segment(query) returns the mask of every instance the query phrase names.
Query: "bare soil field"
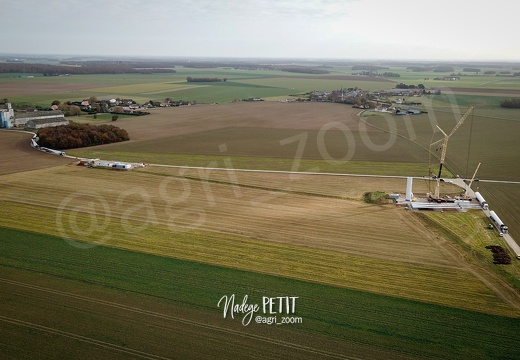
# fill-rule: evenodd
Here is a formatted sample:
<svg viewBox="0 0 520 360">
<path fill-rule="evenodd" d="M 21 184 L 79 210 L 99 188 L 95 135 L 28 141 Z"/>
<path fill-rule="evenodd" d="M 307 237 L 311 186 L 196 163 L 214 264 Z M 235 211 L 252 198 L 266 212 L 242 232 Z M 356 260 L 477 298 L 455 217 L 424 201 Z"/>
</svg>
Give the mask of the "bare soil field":
<svg viewBox="0 0 520 360">
<path fill-rule="evenodd" d="M 3 78 L 0 84 L 0 94 L 8 95 L 9 97 L 24 96 L 55 94 L 61 94 L 70 93 L 76 91 L 84 91 L 89 89 L 110 86 L 110 84 L 85 84 L 73 82 L 74 83 L 31 81 L 32 79 L 14 79 L 17 81 L 7 81 Z M 28 86 L 27 81 L 31 82 Z"/>
<path fill-rule="evenodd" d="M 152 115 L 148 116 L 125 119 L 117 124 L 129 132 L 131 139 L 136 141 L 153 140 L 171 136 L 183 135 L 232 127 L 309 130 L 319 130 L 324 126 L 333 123 L 341 123 L 352 129 L 357 129 L 358 121 L 355 115 L 360 111 L 347 105 L 331 104 L 302 103 L 259 102 L 241 102 L 237 103 L 208 105 L 183 106 L 174 108 L 152 109 Z"/>
<path fill-rule="evenodd" d="M 0 131 L 0 152 L 2 155 L 2 166 L 0 166 L 0 175 L 29 171 L 67 164 L 70 163 L 70 159 L 65 159 L 59 156 L 51 155 L 35 150 L 30 146 L 31 134 L 27 133 L 5 130 Z"/>
<path fill-rule="evenodd" d="M 405 139 L 391 135 L 383 131 L 359 122 L 358 114 L 360 110 L 347 105 L 333 104 L 307 103 L 258 102 L 256 103 L 236 103 L 220 105 L 199 105 L 188 107 L 161 109 L 154 110 L 150 116 L 122 120 L 118 125 L 128 131 L 131 140 L 129 142 L 92 147 L 92 151 L 98 149 L 123 152 L 260 157 L 293 159 L 297 158 L 325 160 L 327 161 L 348 160 L 427 163 L 428 155 L 424 149 Z"/>
</svg>

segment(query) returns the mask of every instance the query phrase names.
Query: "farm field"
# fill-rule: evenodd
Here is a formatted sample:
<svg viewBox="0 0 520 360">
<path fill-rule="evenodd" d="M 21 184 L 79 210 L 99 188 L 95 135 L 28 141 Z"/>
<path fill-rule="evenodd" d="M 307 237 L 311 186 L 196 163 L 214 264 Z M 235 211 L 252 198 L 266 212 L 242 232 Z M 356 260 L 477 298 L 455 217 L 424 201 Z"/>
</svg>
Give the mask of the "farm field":
<svg viewBox="0 0 520 360">
<path fill-rule="evenodd" d="M 303 93 L 313 90 L 336 88 L 343 86 L 377 89 L 387 86 L 393 82 L 385 79 L 376 79 L 339 74 L 318 75 L 296 74 L 280 71 L 217 69 L 192 69 L 179 67 L 176 74 L 164 74 L 84 75 L 77 75 L 62 77 L 45 77 L 37 74 L 32 78 L 22 78 L 0 73 L 0 94 L 9 94 L 8 98 L 13 102 L 27 102 L 47 106 L 55 99 L 70 99 L 71 95 L 75 98 L 87 98 L 94 96 L 99 98 L 110 97 L 132 98 L 137 102 L 142 103 L 151 99 L 162 100 L 166 98 L 181 99 L 203 103 L 225 102 L 252 97 L 261 97 L 267 99 L 282 99 L 289 98 L 294 94 L 296 99 Z M 227 82 L 203 84 L 186 82 L 187 76 L 198 77 L 213 77 L 226 78 Z"/>
<path fill-rule="evenodd" d="M 518 288 L 520 284 L 520 267 L 517 261 L 512 262 L 511 266 L 493 266 L 493 259 L 490 255 L 490 251 L 484 247 L 491 245 L 499 245 L 507 249 L 508 246 L 503 239 L 497 237 L 496 230 L 488 228 L 489 220 L 479 212 L 468 212 L 463 214 L 432 212 L 428 212 L 420 215 L 425 218 L 437 228 L 441 229 L 445 234 L 456 241 L 474 256 L 478 258 L 481 263 L 487 263 L 496 273 L 506 277 L 514 286 Z"/>
<path fill-rule="evenodd" d="M 313 103 L 295 104 L 261 102 L 218 105 L 209 105 L 159 110 L 145 118 L 124 119 L 119 124 L 127 130 L 132 140 L 128 142 L 94 147 L 87 150 L 72 151 L 71 154 L 88 157 L 110 156 L 112 151 L 119 156 L 145 154 L 156 159 L 187 155 L 199 160 L 200 156 L 227 157 L 249 159 L 253 164 L 260 159 L 269 159 L 277 166 L 281 160 L 286 171 L 301 162 L 310 160 L 309 165 L 313 167 L 318 166 L 311 160 L 317 160 L 330 172 L 344 172 L 344 168 L 349 166 L 348 161 L 377 162 L 381 164 L 400 163 L 412 169 L 412 175 L 427 175 L 428 152 L 405 139 L 390 136 L 383 131 L 367 127 L 358 120 L 359 109 L 337 104 L 317 104 Z M 391 175 L 401 174 L 398 164 Z"/>
<path fill-rule="evenodd" d="M 520 230 L 516 224 L 518 224 L 518 202 L 520 199 L 518 184 L 496 183 L 480 182 L 478 185 L 478 189 L 485 197 L 489 199 L 489 203 L 500 210 L 496 210 L 500 217 L 505 223 L 512 224 L 509 228 L 509 231 L 515 240 L 520 238 Z"/>
<path fill-rule="evenodd" d="M 469 116 L 461 127 L 452 137 L 449 142 L 446 163 L 451 172 L 470 180 L 479 162 L 481 165 L 476 177 L 481 179 L 518 182 L 519 164 L 518 152 L 514 151 L 520 132 L 520 121 L 482 115 L 481 109 L 475 109 L 474 114 Z M 510 184 L 490 183 L 481 181 L 473 183 L 473 189 L 481 191 L 491 207 L 510 224 L 511 233 L 515 239 L 520 239 L 520 229 L 513 225 L 520 224 L 520 192 L 517 183 Z M 413 124 L 413 128 L 408 127 L 405 121 L 396 121 L 393 131 L 409 139 L 413 139 L 418 145 L 428 148 L 432 138 L 432 122 L 438 124 L 441 128 L 449 131 L 455 125 L 467 108 L 461 108 L 461 112 L 455 116 L 451 113 L 437 112 L 431 117 L 427 114 L 409 119 Z M 380 116 L 366 117 L 366 121 L 380 129 L 390 130 L 387 120 Z M 431 161 L 435 174 L 438 168 L 438 161 L 432 156 Z M 441 134 L 437 133 L 433 140 L 441 139 Z"/>
<path fill-rule="evenodd" d="M 520 306 L 520 261 L 507 266 L 495 266 L 486 245 L 503 244 L 496 231 L 485 229 L 488 221 L 479 210 L 462 213 L 415 213 L 391 204 L 378 205 L 362 202 L 366 192 L 405 193 L 406 179 L 394 177 L 341 176 L 337 174 L 355 174 L 423 177 L 438 171 L 438 160 L 428 152 L 435 124 L 449 131 L 470 104 L 478 107 L 451 139 L 443 177 L 470 177 L 480 161 L 479 181 L 473 184 L 508 225 L 514 238 L 520 239 L 520 192 L 516 183 L 492 183 L 485 180 L 519 181 L 517 152 L 518 110 L 496 109 L 501 98 L 516 96 L 516 80 L 470 75 L 456 82 L 423 80 L 433 74 L 413 73 L 403 67 L 391 66 L 402 78 L 389 79 L 352 76 L 350 67 L 336 66 L 330 74 L 310 75 L 278 71 L 177 68 L 177 74 L 95 75 L 25 79 L 0 76 L 0 95 L 12 89 L 10 100 L 47 104 L 58 97 L 61 101 L 76 97 L 131 97 L 138 101 L 166 98 L 195 100 L 198 105 L 152 110 L 149 116 L 119 118 L 115 124 L 129 132 L 132 141 L 83 149 L 65 150 L 69 156 L 158 164 L 123 172 L 74 166 L 72 160 L 37 152 L 29 147 L 29 134 L 0 131 L 0 149 L 7 160 L 0 169 L 0 234 L 1 300 L 0 333 L 11 341 L 0 341 L 0 352 L 14 358 L 35 358 L 37 346 L 47 359 L 60 352 L 83 358 L 184 358 L 189 356 L 227 358 L 352 358 L 397 359 L 451 358 L 456 359 L 513 358 L 518 351 Z M 442 87 L 443 94 L 420 97 L 428 113 L 415 116 L 376 115 L 342 104 L 312 103 L 284 103 L 275 101 L 310 91 L 354 87 L 377 89 L 392 88 L 396 82 L 421 83 Z M 224 319 L 217 303 L 223 295 L 232 293 L 260 304 L 262 296 L 299 296 L 296 314 L 304 322 L 287 326 L 241 325 L 242 315 Z M 186 76 L 215 76 L 228 78 L 225 83 L 186 83 Z M 425 178 L 414 180 L 414 195 L 421 196 L 432 190 L 433 183 Z M 458 195 L 461 189 L 442 182 L 441 194 Z M 82 116 L 80 122 L 111 123 L 110 118 Z M 273 101 L 257 102 L 230 102 L 254 95 Z M 242 172 L 237 169 L 273 170 L 269 172 Z M 36 338 L 34 346 L 23 346 L 29 338 Z M 322 173 L 308 175 L 280 171 Z"/>
<path fill-rule="evenodd" d="M 108 170 L 90 169 L 70 165 L 64 167 L 4 176 L 0 200 L 9 217 L 0 221 L 0 226 L 31 231 L 37 222 L 39 233 L 68 238 L 73 245 L 80 241 L 252 271 L 373 292 L 474 310 L 516 314 L 502 298 L 493 294 L 453 253 L 449 245 L 425 227 L 411 214 L 393 206 L 366 205 L 359 200 L 344 199 L 336 177 L 330 180 L 314 178 L 298 181 L 298 190 L 284 189 L 282 184 L 291 183 L 286 178 L 269 174 L 266 179 L 255 180 L 260 186 L 241 184 L 241 177 L 230 182 L 220 181 L 209 174 L 185 174 L 183 170 L 138 171 L 122 173 Z M 389 183 L 381 182 L 377 189 L 396 186 L 394 178 Z M 451 287 L 456 278 L 460 285 L 456 292 Z M 357 195 L 358 199 L 362 196 L 363 184 Z M 491 300 L 495 304 L 488 309 Z M 32 185 L 37 179 L 38 187 Z"/>
<path fill-rule="evenodd" d="M 485 116 L 480 115 L 480 109 L 475 109 L 473 114 L 469 115 L 458 131 L 450 139 L 446 159 L 450 169 L 463 177 L 471 178 L 478 163 L 482 163 L 477 177 L 488 179 L 499 180 L 517 180 L 517 171 L 514 164 L 518 157 L 517 153 L 511 150 L 515 145 L 520 128 L 520 121 L 515 121 Z M 424 114 L 413 117 L 402 118 L 396 117 L 389 121 L 389 117 L 377 116 L 372 116 L 365 118 L 368 123 L 389 132 L 391 125 L 396 133 L 414 141 L 428 150 L 433 134 L 432 129 L 436 124 L 449 133 L 468 108 L 461 107 L 458 114 L 439 112 Z M 443 135 L 437 130 L 432 141 L 440 140 Z M 437 158 L 436 149 L 431 149 Z M 435 166 L 438 167 L 438 159 Z"/>
<path fill-rule="evenodd" d="M 132 134 L 138 134 L 133 141 L 96 147 L 70 152 L 76 156 L 188 166 L 228 167 L 250 169 L 313 171 L 336 173 L 424 176 L 438 173 L 438 155 L 430 156 L 428 152 L 435 125 L 447 130 L 452 129 L 467 108 L 456 106 L 457 113 L 439 110 L 416 116 L 366 116 L 362 123 L 357 120 L 359 112 L 347 106 L 335 104 L 244 103 L 159 110 L 147 119 L 124 119 L 120 124 Z M 453 136 L 449 144 L 444 175 L 448 177 L 458 175 L 470 179 L 479 162 L 483 163 L 476 177 L 483 179 L 510 181 L 518 181 L 518 155 L 513 149 L 520 131 L 520 122 L 502 118 L 491 117 L 478 107 Z M 510 207 L 503 207 L 501 202 L 489 203 L 512 224 L 520 223 L 520 192 L 513 189 L 495 196 L 510 198 Z M 511 227 L 513 236 L 520 238 L 520 231 Z M 207 118 L 207 107 L 211 107 L 211 116 Z M 438 130 L 434 140 L 440 139 Z"/>
<path fill-rule="evenodd" d="M 295 357 L 304 359 L 325 358 L 418 359 L 444 357 L 464 359 L 506 357 L 518 350 L 518 320 L 346 289 L 271 276 L 100 246 L 84 249 L 71 246 L 62 239 L 33 233 L 0 229 L 2 236 L 7 240 L 1 242 L 2 276 L 1 331 L 9 341 L 0 341 L 3 354 L 14 357 L 48 357 L 58 353 L 85 358 L 170 358 L 200 356 L 251 358 Z M 301 324 L 274 326 L 255 324 L 242 326 L 240 317 L 225 319 L 216 304 L 223 294 L 249 295 L 250 302 L 257 302 L 264 296 L 283 294 L 297 294 L 296 314 L 304 319 Z M 32 334 L 34 346 L 24 346 L 23 339 Z"/>
<path fill-rule="evenodd" d="M 0 130 L 0 153 L 6 155 L 2 160 L 2 166 L 0 166 L 0 175 L 41 169 L 70 163 L 70 160 L 61 158 L 56 156 L 52 156 L 36 151 L 29 146 L 31 135 L 27 133 Z"/>
<path fill-rule="evenodd" d="M 250 97 L 261 97 L 267 100 L 275 100 L 301 97 L 304 93 L 314 90 L 330 90 L 344 88 L 358 88 L 373 91 L 392 88 L 399 82 L 416 85 L 422 84 L 429 88 L 437 88 L 457 94 L 475 94 L 513 97 L 518 95 L 520 81 L 519 77 L 499 77 L 491 75 L 465 73 L 458 81 L 432 80 L 436 77 L 446 75 L 450 73 L 416 72 L 410 70 L 405 66 L 389 65 L 384 71 L 398 73 L 401 77 L 393 78 L 354 76 L 351 66 L 338 66 L 326 67 L 330 74 L 301 74 L 275 70 L 249 70 L 225 68 L 194 68 L 176 67 L 176 73 L 160 74 L 82 75 L 76 75 L 61 77 L 45 77 L 40 74 L 35 74 L 29 79 L 25 73 L 22 78 L 14 74 L 0 74 L 0 96 L 7 97 L 13 102 L 26 102 L 46 106 L 56 99 L 63 101 L 76 100 L 93 96 L 100 98 L 108 97 L 131 98 L 140 103 L 153 99 L 159 101 L 167 98 L 188 100 L 203 103 L 227 102 Z M 211 83 L 188 83 L 185 78 L 190 77 L 213 77 L 226 78 L 227 82 Z M 508 70 L 515 72 L 511 67 L 507 69 L 503 66 L 484 70 L 504 71 Z M 455 73 L 462 72 L 463 65 L 455 68 Z"/>
</svg>

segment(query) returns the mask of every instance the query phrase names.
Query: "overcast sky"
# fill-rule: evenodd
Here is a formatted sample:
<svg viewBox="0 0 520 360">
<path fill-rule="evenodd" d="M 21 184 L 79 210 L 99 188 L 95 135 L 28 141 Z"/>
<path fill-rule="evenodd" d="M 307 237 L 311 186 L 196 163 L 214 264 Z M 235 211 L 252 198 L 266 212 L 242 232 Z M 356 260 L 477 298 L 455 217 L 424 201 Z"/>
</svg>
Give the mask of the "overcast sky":
<svg viewBox="0 0 520 360">
<path fill-rule="evenodd" d="M 450 0 L 212 0 L 8 0 L 2 2 L 1 31 L 3 35 L 0 53 L 37 54 L 67 54 L 117 56 L 217 57 L 265 57 L 270 58 L 345 59 L 490 60 L 520 60 L 520 21 L 517 16 L 518 4 L 510 0 L 482 1 Z"/>
</svg>

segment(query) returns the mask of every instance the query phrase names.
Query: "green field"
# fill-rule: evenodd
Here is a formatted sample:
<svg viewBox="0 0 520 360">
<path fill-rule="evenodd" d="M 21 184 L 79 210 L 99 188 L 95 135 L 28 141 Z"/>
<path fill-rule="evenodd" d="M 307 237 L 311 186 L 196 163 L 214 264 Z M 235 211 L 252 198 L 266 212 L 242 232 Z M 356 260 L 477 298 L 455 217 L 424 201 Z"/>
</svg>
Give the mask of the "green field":
<svg viewBox="0 0 520 360">
<path fill-rule="evenodd" d="M 497 266 L 493 265 L 493 259 L 490 255 L 490 251 L 484 247 L 491 245 L 499 245 L 507 249 L 508 247 L 504 240 L 498 237 L 496 230 L 488 228 L 489 220 L 479 212 L 469 212 L 461 214 L 451 213 L 429 212 L 429 213 L 420 214 L 436 227 L 441 229 L 446 234 L 464 248 L 482 263 L 487 265 L 497 273 L 507 278 L 510 283 L 520 290 L 520 267 L 517 261 L 513 261 L 512 266 Z M 513 260 L 515 256 L 511 254 Z"/>
<path fill-rule="evenodd" d="M 208 331 L 200 327 L 197 335 L 191 335 L 194 324 L 184 325 L 184 332 L 172 332 L 171 328 L 193 310 L 207 314 L 198 320 L 202 324 L 217 324 L 224 336 L 213 340 L 218 349 L 214 354 L 219 357 L 237 351 L 244 355 L 243 347 L 256 347 L 264 341 L 272 340 L 269 349 L 274 354 L 283 354 L 284 348 L 290 345 L 293 353 L 305 358 L 330 354 L 387 359 L 422 359 L 427 358 L 462 359 L 513 358 L 518 351 L 520 323 L 515 319 L 500 317 L 345 289 L 218 267 L 197 263 L 98 246 L 87 249 L 77 248 L 58 238 L 13 230 L 0 229 L 3 240 L 1 244 L 2 289 L 16 288 L 15 284 L 4 281 L 11 279 L 21 280 L 20 271 L 25 274 L 23 281 L 31 280 L 47 289 L 62 281 L 65 285 L 58 294 L 63 293 L 71 287 L 92 299 L 109 300 L 115 290 L 125 296 L 118 301 L 135 304 L 154 304 L 159 307 L 155 316 L 166 315 L 174 311 L 177 318 L 171 318 L 159 328 L 152 328 L 146 337 L 155 348 L 154 355 L 172 356 L 186 352 L 190 346 L 189 337 L 199 337 Z M 241 319 L 223 321 L 221 310 L 217 306 L 218 299 L 227 294 L 235 294 L 239 299 L 248 294 L 251 302 L 260 302 L 261 296 L 298 295 L 295 315 L 303 319 L 303 323 L 265 329 L 259 324 L 251 324 L 247 329 L 235 326 Z M 118 313 L 103 320 L 85 304 L 83 311 L 87 316 L 71 318 L 79 313 L 69 306 L 59 312 L 59 320 L 69 324 L 64 327 L 96 340 L 110 340 L 115 343 L 124 343 L 126 349 L 135 349 L 140 341 L 129 332 L 133 327 L 132 322 L 119 323 Z M 39 314 L 28 312 L 22 317 L 25 322 L 49 325 L 53 316 L 58 315 L 49 298 L 39 303 L 41 310 L 48 309 L 49 320 L 43 320 Z M 3 292 L 2 309 L 7 312 L 11 306 L 24 307 L 32 303 L 17 290 L 9 296 Z M 49 349 L 44 346 L 39 350 L 27 346 L 16 356 L 32 357 Z M 170 350 L 160 343 L 164 331 L 177 346 Z M 4 354 L 14 353 L 16 340 L 0 344 Z M 318 341 L 313 341 L 316 353 L 307 353 L 309 336 Z M 55 301 L 67 303 L 71 299 L 70 295 L 58 297 Z M 51 342 L 63 346 L 67 339 L 63 338 Z M 202 340 L 199 346 L 206 348 L 209 344 Z M 122 355 L 116 351 L 110 355 L 118 358 Z M 113 326 L 122 326 L 117 333 Z M 106 305 L 98 305 L 99 310 Z"/>
<path fill-rule="evenodd" d="M 393 83 L 383 81 L 366 81 L 362 78 L 347 81 L 334 78 L 339 74 L 319 75 L 297 74 L 279 71 L 218 69 L 200 69 L 178 68 L 175 74 L 153 74 L 149 75 L 139 74 L 109 75 L 78 75 L 63 77 L 44 77 L 38 74 L 33 78 L 19 78 L 4 74 L 0 74 L 3 83 L 0 89 L 0 96 L 9 98 L 10 102 L 26 102 L 48 107 L 52 101 L 57 99 L 63 102 L 85 99 L 95 95 L 99 100 L 106 97 L 131 98 L 140 103 L 150 100 L 161 101 L 166 98 L 179 99 L 201 103 L 228 102 L 250 97 L 275 98 L 289 98 L 293 95 L 300 96 L 304 93 L 314 90 L 338 89 L 342 87 L 355 87 L 376 90 Z M 213 77 L 226 78 L 227 82 L 211 83 L 188 83 L 185 78 L 190 77 Z M 43 88 L 48 90 L 37 95 L 35 91 L 22 91 L 15 95 L 10 95 L 9 87 Z"/>
</svg>

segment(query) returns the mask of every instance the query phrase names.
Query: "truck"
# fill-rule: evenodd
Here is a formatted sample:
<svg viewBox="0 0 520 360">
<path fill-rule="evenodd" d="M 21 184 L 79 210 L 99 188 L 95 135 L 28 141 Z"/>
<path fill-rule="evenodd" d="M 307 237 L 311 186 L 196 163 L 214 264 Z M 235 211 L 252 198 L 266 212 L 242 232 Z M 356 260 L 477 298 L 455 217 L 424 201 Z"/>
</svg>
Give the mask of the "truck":
<svg viewBox="0 0 520 360">
<path fill-rule="evenodd" d="M 40 150 L 44 151 L 48 153 L 51 153 L 56 155 L 65 156 L 65 152 L 57 150 L 55 150 L 43 147 L 40 147 Z"/>
<path fill-rule="evenodd" d="M 508 228 L 502 221 L 494 211 L 490 211 L 490 217 L 489 215 L 490 220 L 494 223 L 497 228 L 499 232 L 500 236 L 502 236 L 507 233 L 508 233 Z"/>
<path fill-rule="evenodd" d="M 475 192 L 475 196 L 477 200 L 482 208 L 482 209 L 486 210 L 488 209 L 488 205 L 484 198 L 483 197 L 480 193 L 481 192 Z"/>
</svg>

